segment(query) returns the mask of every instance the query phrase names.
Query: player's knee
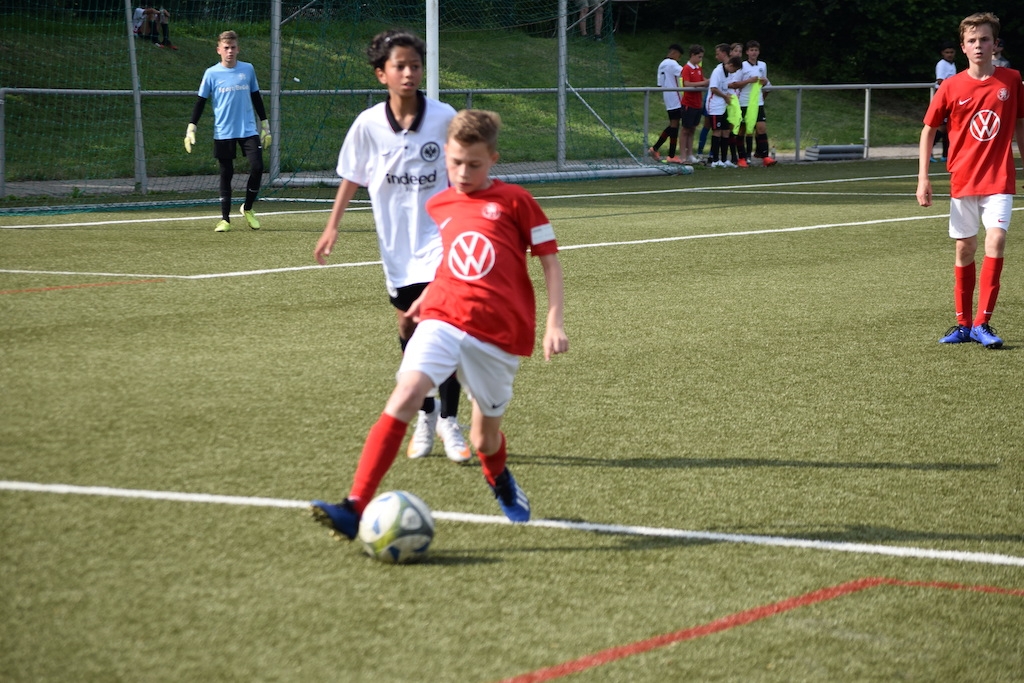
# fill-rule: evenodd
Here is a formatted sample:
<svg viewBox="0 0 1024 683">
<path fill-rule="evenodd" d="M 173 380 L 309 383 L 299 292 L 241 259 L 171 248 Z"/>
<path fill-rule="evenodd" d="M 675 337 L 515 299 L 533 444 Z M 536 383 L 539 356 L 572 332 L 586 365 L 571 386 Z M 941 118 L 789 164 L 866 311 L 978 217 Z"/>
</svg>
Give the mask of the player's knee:
<svg viewBox="0 0 1024 683">
<path fill-rule="evenodd" d="M 501 443 L 500 430 L 485 430 L 481 426 L 474 424 L 470 430 L 470 440 L 477 453 L 488 455 L 496 453 L 500 449 Z"/>
</svg>

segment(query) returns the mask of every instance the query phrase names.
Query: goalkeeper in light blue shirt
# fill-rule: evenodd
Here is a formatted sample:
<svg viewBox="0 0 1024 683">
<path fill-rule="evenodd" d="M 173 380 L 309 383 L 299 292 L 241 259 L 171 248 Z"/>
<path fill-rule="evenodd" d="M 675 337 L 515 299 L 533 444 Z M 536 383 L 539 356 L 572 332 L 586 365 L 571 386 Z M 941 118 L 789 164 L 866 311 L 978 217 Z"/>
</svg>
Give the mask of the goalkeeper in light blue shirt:
<svg viewBox="0 0 1024 683">
<path fill-rule="evenodd" d="M 250 229 L 260 229 L 260 224 L 252 210 L 260 188 L 263 170 L 262 148 L 271 144 L 269 124 L 254 68 L 250 63 L 238 61 L 238 35 L 233 31 L 225 31 L 218 36 L 217 52 L 221 57 L 221 62 L 207 69 L 204 74 L 184 141 L 185 149 L 189 154 L 196 143 L 197 124 L 208 100 L 213 99 L 214 117 L 214 155 L 220 166 L 220 198 L 222 218 L 215 227 L 216 232 L 228 232 L 231 228 L 230 220 L 232 192 L 231 183 L 234 172 L 234 161 L 239 146 L 250 164 L 250 172 L 246 187 L 245 200 L 240 212 Z M 256 128 L 256 116 L 260 121 L 260 129 Z"/>
</svg>

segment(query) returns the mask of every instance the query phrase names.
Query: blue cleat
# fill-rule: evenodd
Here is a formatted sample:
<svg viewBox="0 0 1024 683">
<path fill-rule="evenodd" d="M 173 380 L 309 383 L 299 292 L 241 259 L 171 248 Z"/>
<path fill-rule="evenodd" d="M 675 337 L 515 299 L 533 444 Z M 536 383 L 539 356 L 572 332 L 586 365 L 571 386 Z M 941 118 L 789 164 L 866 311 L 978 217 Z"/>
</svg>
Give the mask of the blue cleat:
<svg viewBox="0 0 1024 683">
<path fill-rule="evenodd" d="M 1003 340 L 998 336 L 993 328 L 987 322 L 972 328 L 970 332 L 970 338 L 975 341 L 981 344 L 986 348 L 995 349 L 1001 348 L 1003 344 Z"/>
<path fill-rule="evenodd" d="M 331 534 L 339 540 L 352 540 L 357 536 L 360 517 L 348 499 L 338 504 L 332 504 L 319 500 L 311 501 L 310 508 L 313 519 L 331 530 Z"/>
<path fill-rule="evenodd" d="M 527 522 L 530 518 L 530 507 L 528 498 L 516 482 L 507 467 L 497 478 L 495 484 L 491 486 L 500 508 L 507 518 L 513 522 Z"/>
<path fill-rule="evenodd" d="M 959 324 L 948 329 L 944 336 L 940 338 L 939 343 L 950 344 L 955 344 L 969 342 L 973 341 L 970 328 Z"/>
</svg>

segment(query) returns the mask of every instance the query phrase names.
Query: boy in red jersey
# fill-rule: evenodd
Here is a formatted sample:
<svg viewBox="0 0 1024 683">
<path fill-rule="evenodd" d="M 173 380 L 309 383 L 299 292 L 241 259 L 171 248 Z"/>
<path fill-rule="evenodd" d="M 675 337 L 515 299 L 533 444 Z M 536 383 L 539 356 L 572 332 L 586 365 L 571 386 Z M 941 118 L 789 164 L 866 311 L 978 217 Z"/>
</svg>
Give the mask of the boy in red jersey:
<svg viewBox="0 0 1024 683">
<path fill-rule="evenodd" d="M 681 95 L 682 112 L 680 123 L 681 128 L 680 139 L 680 148 L 682 157 L 688 163 L 695 163 L 699 161 L 693 153 L 693 148 L 695 129 L 699 125 L 703 109 L 703 92 L 687 91 Z M 692 44 L 689 49 L 689 58 L 682 70 L 682 86 L 687 87 L 703 88 L 709 84 L 709 80 L 704 76 L 701 65 L 704 53 L 703 47 L 698 44 Z"/>
<path fill-rule="evenodd" d="M 455 371 L 472 399 L 471 441 L 478 452 L 484 476 L 506 517 L 513 522 L 527 522 L 531 516 L 529 502 L 506 466 L 507 448 L 500 422 L 512 396 L 512 386 L 521 356 L 531 356 L 535 341 L 535 299 L 526 259 L 528 252 L 540 259 L 547 291 L 548 311 L 542 345 L 545 361 L 569 348 L 563 321 L 563 279 L 554 232 L 542 209 L 525 189 L 488 177 L 498 157 L 496 147 L 500 118 L 494 112 L 463 110 L 450 122 L 445 150 L 445 161 L 451 187 L 428 200 L 427 210 L 440 227 L 444 254 L 434 280 L 406 313 L 418 323 L 404 355 L 393 391 L 381 415 L 367 437 L 348 497 L 338 505 L 316 500 L 310 505 L 315 519 L 332 530 L 337 537 L 355 538 L 359 519 L 394 460 L 409 424 L 429 391 Z"/>
<path fill-rule="evenodd" d="M 947 167 L 950 173 L 951 206 L 949 225 L 949 236 L 956 240 L 954 296 L 957 322 L 939 341 L 943 343 L 977 342 L 988 348 L 1000 348 L 1003 342 L 989 325 L 999 290 L 1006 236 L 1010 221 L 1016 180 L 1012 144 L 1015 135 L 1019 152 L 1024 152 L 1024 88 L 1019 71 L 992 65 L 992 56 L 1000 25 L 997 17 L 990 13 L 978 13 L 965 18 L 960 25 L 961 48 L 969 60 L 969 69 L 943 80 L 925 115 L 919 148 L 919 172 L 917 198 L 921 207 L 932 205 L 932 188 L 928 175 L 929 161 L 936 133 L 946 119 L 950 146 Z M 984 257 L 980 277 L 976 278 L 975 258 L 979 222 L 985 226 Z M 980 280 L 977 316 L 972 316 L 972 306 L 976 280 Z"/>
</svg>

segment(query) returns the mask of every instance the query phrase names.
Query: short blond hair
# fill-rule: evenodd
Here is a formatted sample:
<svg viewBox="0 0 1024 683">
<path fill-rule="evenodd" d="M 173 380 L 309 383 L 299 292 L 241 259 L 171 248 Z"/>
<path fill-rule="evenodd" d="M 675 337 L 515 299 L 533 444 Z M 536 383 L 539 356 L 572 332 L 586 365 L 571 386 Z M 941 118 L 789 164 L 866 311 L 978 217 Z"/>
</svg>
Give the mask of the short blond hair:
<svg viewBox="0 0 1024 683">
<path fill-rule="evenodd" d="M 227 41 L 233 40 L 237 42 L 238 40 L 238 35 L 234 30 L 229 30 L 221 33 L 218 37 L 218 44 Z"/>
<path fill-rule="evenodd" d="M 959 28 L 959 34 L 961 45 L 963 42 L 964 36 L 967 30 L 971 28 L 977 28 L 984 25 L 989 25 L 991 28 L 993 40 L 997 40 L 999 36 L 1000 26 L 1000 20 L 996 15 L 990 12 L 983 12 L 970 15 L 961 21 Z"/>
<path fill-rule="evenodd" d="M 449 124 L 447 138 L 466 146 L 481 142 L 485 144 L 490 152 L 496 152 L 498 135 L 501 125 L 501 118 L 496 112 L 483 110 L 467 109 L 459 111 Z"/>
</svg>

